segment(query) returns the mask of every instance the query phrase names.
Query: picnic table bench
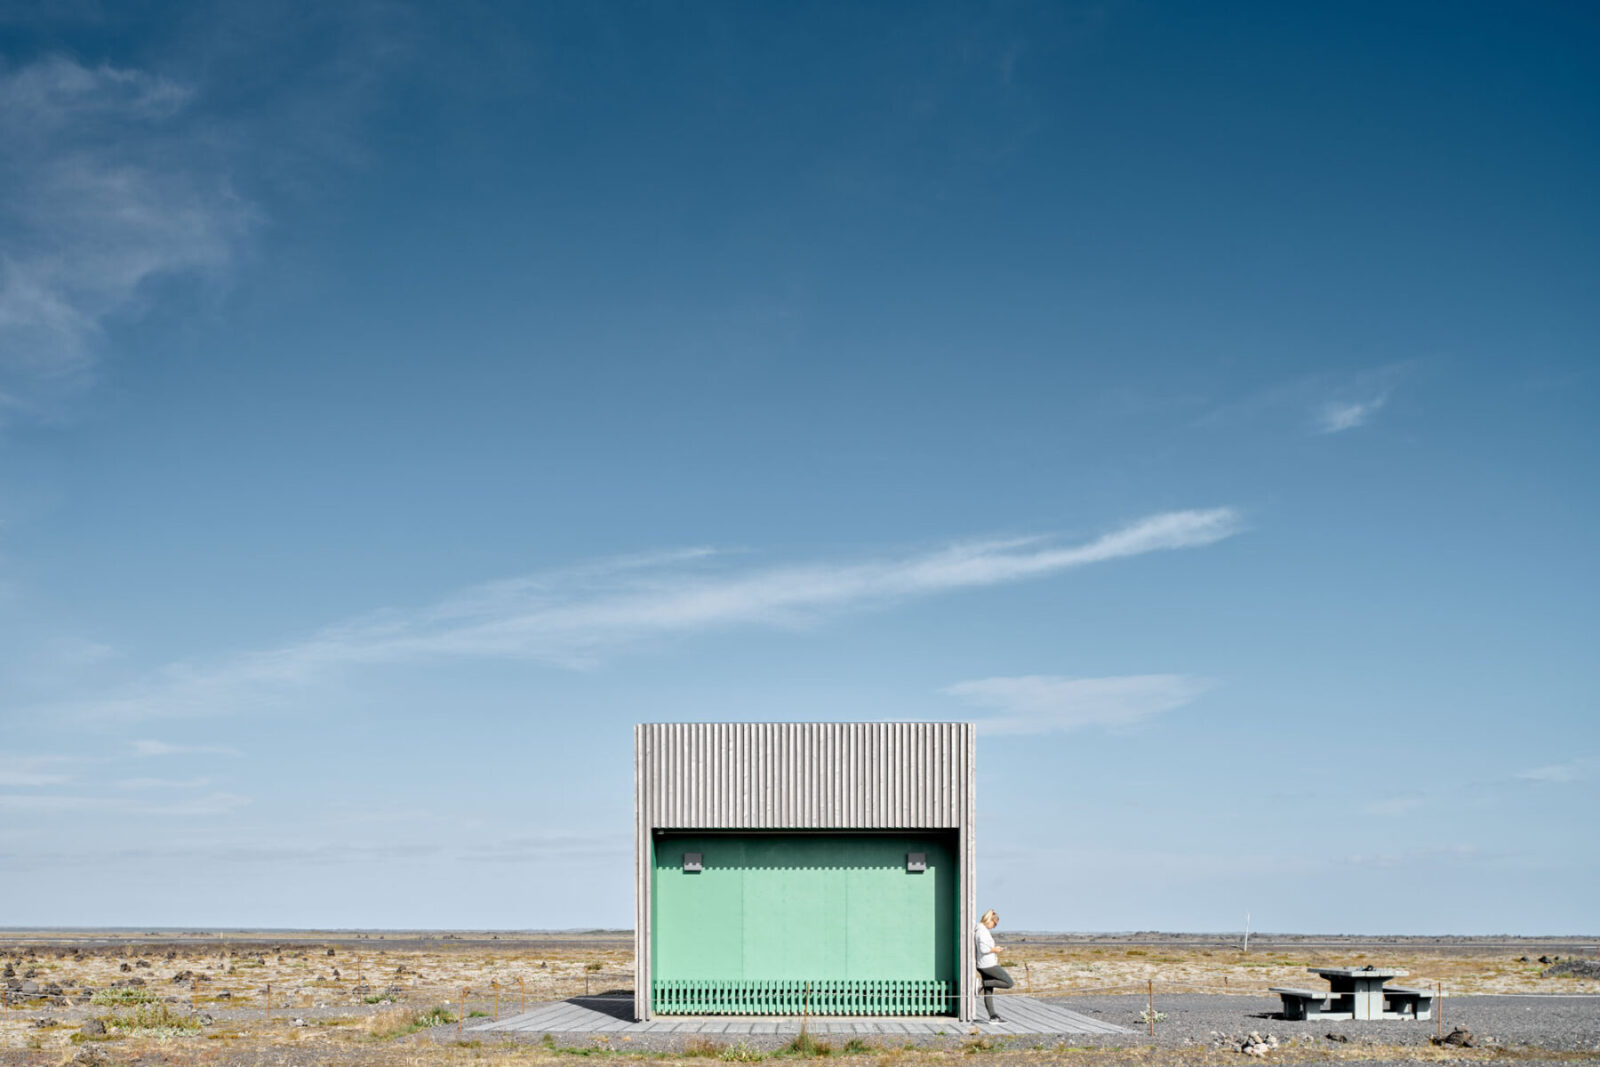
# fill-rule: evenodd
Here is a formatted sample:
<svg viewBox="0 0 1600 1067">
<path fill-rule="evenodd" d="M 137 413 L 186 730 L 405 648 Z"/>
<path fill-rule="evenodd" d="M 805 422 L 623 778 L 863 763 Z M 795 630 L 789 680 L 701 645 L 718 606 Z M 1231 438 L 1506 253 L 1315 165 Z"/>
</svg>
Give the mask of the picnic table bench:
<svg viewBox="0 0 1600 1067">
<path fill-rule="evenodd" d="M 1425 990 L 1384 985 L 1390 978 L 1407 976 L 1408 972 L 1400 969 L 1365 967 L 1314 967 L 1307 970 L 1325 977 L 1331 987 L 1325 992 L 1287 987 L 1272 987 L 1269 991 L 1281 996 L 1284 1019 L 1299 1020 L 1313 1018 L 1327 1020 L 1431 1019 L 1433 994 Z"/>
</svg>

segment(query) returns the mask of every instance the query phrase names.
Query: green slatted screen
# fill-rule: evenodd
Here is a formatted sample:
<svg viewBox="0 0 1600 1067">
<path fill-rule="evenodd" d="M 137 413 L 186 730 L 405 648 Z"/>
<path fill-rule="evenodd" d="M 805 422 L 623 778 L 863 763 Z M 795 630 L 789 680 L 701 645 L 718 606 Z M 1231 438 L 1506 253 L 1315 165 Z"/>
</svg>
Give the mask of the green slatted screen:
<svg viewBox="0 0 1600 1067">
<path fill-rule="evenodd" d="M 819 1015 L 922 1015 L 955 1013 L 960 930 L 957 923 L 958 880 L 953 835 L 918 833 L 664 833 L 653 836 L 652 937 L 652 1011 L 662 1014 Z M 907 872 L 907 852 L 926 853 L 926 872 Z M 701 853 L 702 871 L 683 870 L 684 853 Z"/>
<path fill-rule="evenodd" d="M 652 990 L 652 1010 L 658 1014 L 714 1015 L 719 1014 L 748 1015 L 863 1015 L 878 1016 L 950 1014 L 956 993 L 954 983 L 938 980 L 820 980 L 808 983 L 796 980 L 665 980 L 655 980 Z"/>
</svg>

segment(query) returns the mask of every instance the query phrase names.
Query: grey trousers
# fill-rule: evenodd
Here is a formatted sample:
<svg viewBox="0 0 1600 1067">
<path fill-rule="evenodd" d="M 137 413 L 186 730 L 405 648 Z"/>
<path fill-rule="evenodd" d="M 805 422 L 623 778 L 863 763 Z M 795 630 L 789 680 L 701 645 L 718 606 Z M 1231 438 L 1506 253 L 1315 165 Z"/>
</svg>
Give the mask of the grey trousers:
<svg viewBox="0 0 1600 1067">
<path fill-rule="evenodd" d="M 978 968 L 979 973 L 982 977 L 982 986 L 984 993 L 984 1002 L 987 1013 L 991 1019 L 997 1016 L 993 1000 L 992 989 L 1009 989 L 1014 987 L 1014 981 L 1005 969 L 997 966 Z"/>
</svg>

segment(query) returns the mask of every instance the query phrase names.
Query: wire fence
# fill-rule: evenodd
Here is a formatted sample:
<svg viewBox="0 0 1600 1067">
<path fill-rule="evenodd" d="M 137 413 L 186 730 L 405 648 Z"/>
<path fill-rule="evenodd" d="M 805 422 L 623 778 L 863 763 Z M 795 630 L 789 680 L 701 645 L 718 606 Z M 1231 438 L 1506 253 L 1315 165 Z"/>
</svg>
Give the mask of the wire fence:
<svg viewBox="0 0 1600 1067">
<path fill-rule="evenodd" d="M 0 1006 L 8 1011 L 83 1006 L 111 1009 L 155 1003 L 198 1011 L 239 1010 L 262 1013 L 264 1018 L 331 1004 L 382 1006 L 389 1004 L 425 1002 L 462 1009 L 470 1018 L 485 1015 L 497 1018 L 513 1006 L 520 1012 L 533 1004 L 577 998 L 632 998 L 632 972 L 583 971 L 577 974 L 511 973 L 469 986 L 453 979 L 429 980 L 413 973 L 377 975 L 358 968 L 354 979 L 257 979 L 237 974 L 182 971 L 168 979 L 124 975 L 99 983 L 66 982 L 44 976 L 0 980 Z"/>
<path fill-rule="evenodd" d="M 160 1002 L 193 1010 L 257 1010 L 266 1018 L 335 1002 L 376 1006 L 427 1001 L 468 1018 L 498 1018 L 527 1011 L 530 1005 L 580 998 L 597 1002 L 632 1002 L 635 997 L 632 972 L 585 972 L 577 975 L 513 974 L 471 984 L 448 981 L 428 981 L 412 976 L 408 981 L 376 984 L 364 975 L 349 983 L 324 980 L 261 982 L 242 980 L 237 976 L 190 975 L 180 980 L 119 980 L 97 986 L 62 984 L 52 981 L 9 982 L 0 989 L 0 1002 L 8 1011 L 71 1006 L 115 1007 Z M 1204 981 L 1178 978 L 1086 985 L 1052 982 L 991 991 L 994 997 L 1164 996 L 1210 994 L 1277 999 L 1265 982 L 1243 982 L 1226 979 Z M 838 991 L 831 994 L 834 1004 L 880 999 L 875 993 Z M 1429 982 L 1442 997 L 1463 995 L 1438 983 Z M 961 993 L 932 994 L 934 999 L 958 1003 Z M 983 995 L 975 980 L 970 997 Z"/>
</svg>

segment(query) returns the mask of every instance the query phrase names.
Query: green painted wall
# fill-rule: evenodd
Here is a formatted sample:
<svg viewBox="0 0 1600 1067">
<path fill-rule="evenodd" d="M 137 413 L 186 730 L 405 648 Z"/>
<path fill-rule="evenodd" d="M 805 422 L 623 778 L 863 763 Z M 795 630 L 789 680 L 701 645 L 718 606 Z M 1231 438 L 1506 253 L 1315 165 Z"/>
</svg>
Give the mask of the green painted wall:
<svg viewBox="0 0 1600 1067">
<path fill-rule="evenodd" d="M 956 911 L 959 884 L 953 836 L 909 833 L 876 834 L 704 834 L 672 832 L 653 838 L 652 935 L 653 978 L 658 981 L 841 980 L 916 979 L 956 981 L 960 931 Z M 929 865 L 925 873 L 907 873 L 906 852 L 926 851 Z M 682 871 L 684 852 L 701 852 L 705 862 L 701 874 Z"/>
</svg>

